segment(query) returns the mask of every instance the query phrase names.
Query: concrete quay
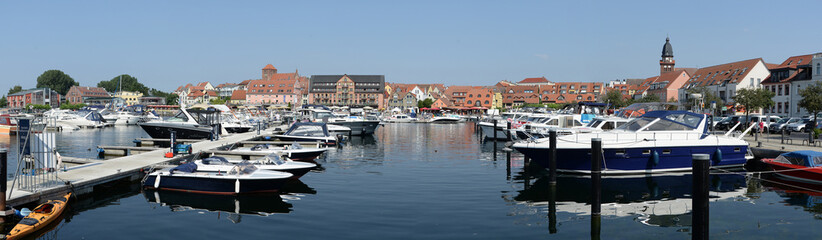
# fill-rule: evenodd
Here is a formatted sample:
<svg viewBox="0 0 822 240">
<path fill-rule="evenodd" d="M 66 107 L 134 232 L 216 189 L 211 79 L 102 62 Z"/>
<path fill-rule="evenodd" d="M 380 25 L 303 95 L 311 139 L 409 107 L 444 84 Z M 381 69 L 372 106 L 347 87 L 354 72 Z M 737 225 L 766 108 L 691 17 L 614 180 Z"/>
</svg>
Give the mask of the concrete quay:
<svg viewBox="0 0 822 240">
<path fill-rule="evenodd" d="M 822 151 L 822 139 L 816 139 L 814 144 L 808 144 L 808 137 L 807 133 L 792 133 L 792 134 L 784 136 L 784 144 L 783 142 L 783 138 L 781 134 L 765 134 L 759 135 L 757 140 L 754 136 L 748 135 L 742 138 L 748 142 L 750 147 L 756 158 L 773 158 L 782 153 L 788 152 L 805 150 L 818 151 Z"/>
<path fill-rule="evenodd" d="M 58 170 L 56 179 L 65 183 L 65 184 L 50 187 L 31 192 L 12 187 L 13 180 L 8 181 L 9 190 L 6 192 L 8 205 L 14 206 L 43 201 L 62 195 L 69 191 L 73 191 L 77 195 L 82 195 L 90 193 L 99 185 L 117 181 L 136 181 L 141 179 L 143 175 L 143 170 L 159 165 L 163 165 L 172 162 L 188 158 L 192 155 L 179 155 L 173 158 L 166 158 L 164 153 L 169 152 L 170 148 L 157 148 L 156 150 L 97 162 L 91 162 L 77 166 Z M 203 140 L 191 144 L 194 152 L 212 149 L 254 139 L 259 136 L 255 130 L 254 132 L 235 134 L 224 136 L 215 141 Z M 271 134 L 270 130 L 262 134 Z"/>
</svg>

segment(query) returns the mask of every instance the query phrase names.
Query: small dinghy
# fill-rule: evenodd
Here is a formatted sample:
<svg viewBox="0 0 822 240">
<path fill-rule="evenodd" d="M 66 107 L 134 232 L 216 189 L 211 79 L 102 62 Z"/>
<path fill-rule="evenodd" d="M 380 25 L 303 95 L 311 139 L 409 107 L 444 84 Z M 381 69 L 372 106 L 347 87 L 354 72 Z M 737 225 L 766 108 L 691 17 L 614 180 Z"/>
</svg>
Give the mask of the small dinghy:
<svg viewBox="0 0 822 240">
<path fill-rule="evenodd" d="M 64 210 L 72 193 L 68 193 L 60 198 L 51 200 L 38 206 L 33 210 L 14 227 L 3 239 L 11 240 L 14 239 L 20 239 L 43 228 L 59 217 Z"/>
<path fill-rule="evenodd" d="M 298 178 L 307 173 L 312 169 L 316 167 L 316 164 L 303 162 L 297 162 L 283 159 L 275 152 L 255 161 L 239 160 L 228 160 L 223 157 L 216 156 L 194 161 L 197 166 L 197 171 L 208 172 L 227 172 L 237 165 L 246 162 L 250 163 L 261 170 L 276 171 L 291 173 L 294 179 Z"/>
<path fill-rule="evenodd" d="M 232 195 L 237 194 L 269 192 L 277 192 L 293 175 L 290 173 L 274 171 L 261 170 L 247 161 L 239 163 L 232 167 L 226 172 L 214 172 L 198 171 L 198 165 L 194 163 L 189 163 L 183 164 L 172 169 L 156 171 L 147 175 L 143 183 L 143 186 L 150 189 L 158 189 L 199 193 Z"/>
</svg>

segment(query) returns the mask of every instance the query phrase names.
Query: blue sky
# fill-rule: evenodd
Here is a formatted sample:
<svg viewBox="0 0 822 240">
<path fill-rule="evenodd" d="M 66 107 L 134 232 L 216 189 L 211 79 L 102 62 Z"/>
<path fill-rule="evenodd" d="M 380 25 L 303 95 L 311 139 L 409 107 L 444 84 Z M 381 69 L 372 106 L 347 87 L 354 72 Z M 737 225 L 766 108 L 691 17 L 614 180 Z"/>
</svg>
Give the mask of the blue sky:
<svg viewBox="0 0 822 240">
<path fill-rule="evenodd" d="M 491 85 L 501 80 L 519 81 L 524 78 L 544 76 L 553 81 L 605 81 L 624 78 L 642 78 L 657 75 L 662 46 L 667 35 L 671 38 L 677 67 L 700 67 L 759 57 L 770 63 L 779 63 L 787 57 L 822 51 L 818 12 L 822 7 L 820 1 L 792 1 L 788 4 L 771 1 L 637 1 L 626 3 L 619 1 L 232 1 L 1 1 L 0 10 L 0 91 L 4 93 L 15 84 L 28 88 L 36 86 L 36 77 L 50 69 L 61 69 L 83 85 L 92 86 L 123 73 L 133 75 L 149 87 L 170 91 L 182 84 L 209 81 L 216 84 L 258 78 L 264 65 L 271 63 L 283 73 L 299 69 L 301 74 L 383 74 L 389 82 L 416 83 L 444 83 L 448 85 Z"/>
</svg>

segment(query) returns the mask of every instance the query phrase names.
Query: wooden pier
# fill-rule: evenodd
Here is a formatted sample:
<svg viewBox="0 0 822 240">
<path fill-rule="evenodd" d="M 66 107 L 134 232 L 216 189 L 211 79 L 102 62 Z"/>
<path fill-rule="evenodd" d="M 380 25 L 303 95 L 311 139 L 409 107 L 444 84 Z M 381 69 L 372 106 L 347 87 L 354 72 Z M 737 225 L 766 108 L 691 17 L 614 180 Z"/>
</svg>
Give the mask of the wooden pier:
<svg viewBox="0 0 822 240">
<path fill-rule="evenodd" d="M 63 157 L 65 162 L 76 163 L 85 163 L 81 165 L 58 170 L 57 179 L 66 183 L 32 192 L 19 189 L 15 186 L 12 191 L 13 180 L 7 181 L 9 189 L 6 193 L 8 197 L 7 204 L 13 206 L 17 206 L 29 203 L 38 202 L 60 196 L 69 191 L 73 192 L 77 195 L 82 195 L 90 193 L 99 185 L 119 181 L 138 181 L 144 176 L 144 170 L 149 169 L 153 166 L 163 166 L 171 162 L 177 161 L 191 157 L 193 155 L 179 155 L 173 158 L 165 158 L 165 153 L 169 152 L 170 148 L 99 146 L 110 150 L 119 149 L 123 151 L 147 151 L 140 153 L 132 152 L 132 155 L 106 160 L 96 160 L 77 158 Z M 218 141 L 200 140 L 192 143 L 192 148 L 196 151 L 214 149 L 243 141 L 247 141 L 260 137 L 254 132 L 235 134 L 222 137 Z M 272 134 L 268 131 L 264 134 Z"/>
</svg>

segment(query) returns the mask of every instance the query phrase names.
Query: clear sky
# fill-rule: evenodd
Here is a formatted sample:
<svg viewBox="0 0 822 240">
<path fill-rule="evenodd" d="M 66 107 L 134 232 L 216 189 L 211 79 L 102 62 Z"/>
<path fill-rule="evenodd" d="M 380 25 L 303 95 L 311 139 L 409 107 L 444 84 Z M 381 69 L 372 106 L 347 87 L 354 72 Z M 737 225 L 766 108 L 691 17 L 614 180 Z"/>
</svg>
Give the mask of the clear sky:
<svg viewBox="0 0 822 240">
<path fill-rule="evenodd" d="M 621 1 L 230 1 L 107 1 L 0 1 L 0 91 L 4 93 L 15 84 L 28 88 L 35 87 L 37 76 L 50 69 L 63 70 L 82 85 L 89 86 L 125 73 L 136 77 L 147 86 L 168 91 L 186 83 L 209 81 L 216 84 L 260 78 L 262 67 L 271 63 L 282 72 L 292 72 L 297 68 L 302 75 L 323 74 L 382 74 L 390 82 L 413 83 L 444 83 L 448 85 L 491 85 L 501 80 L 519 81 L 524 78 L 544 76 L 552 81 L 604 81 L 626 78 L 642 78 L 658 75 L 661 51 L 666 36 L 670 36 L 677 67 L 701 67 L 760 57 L 769 63 L 779 63 L 790 56 L 822 52 L 821 1 L 635 1 L 628 3 Z"/>
</svg>

